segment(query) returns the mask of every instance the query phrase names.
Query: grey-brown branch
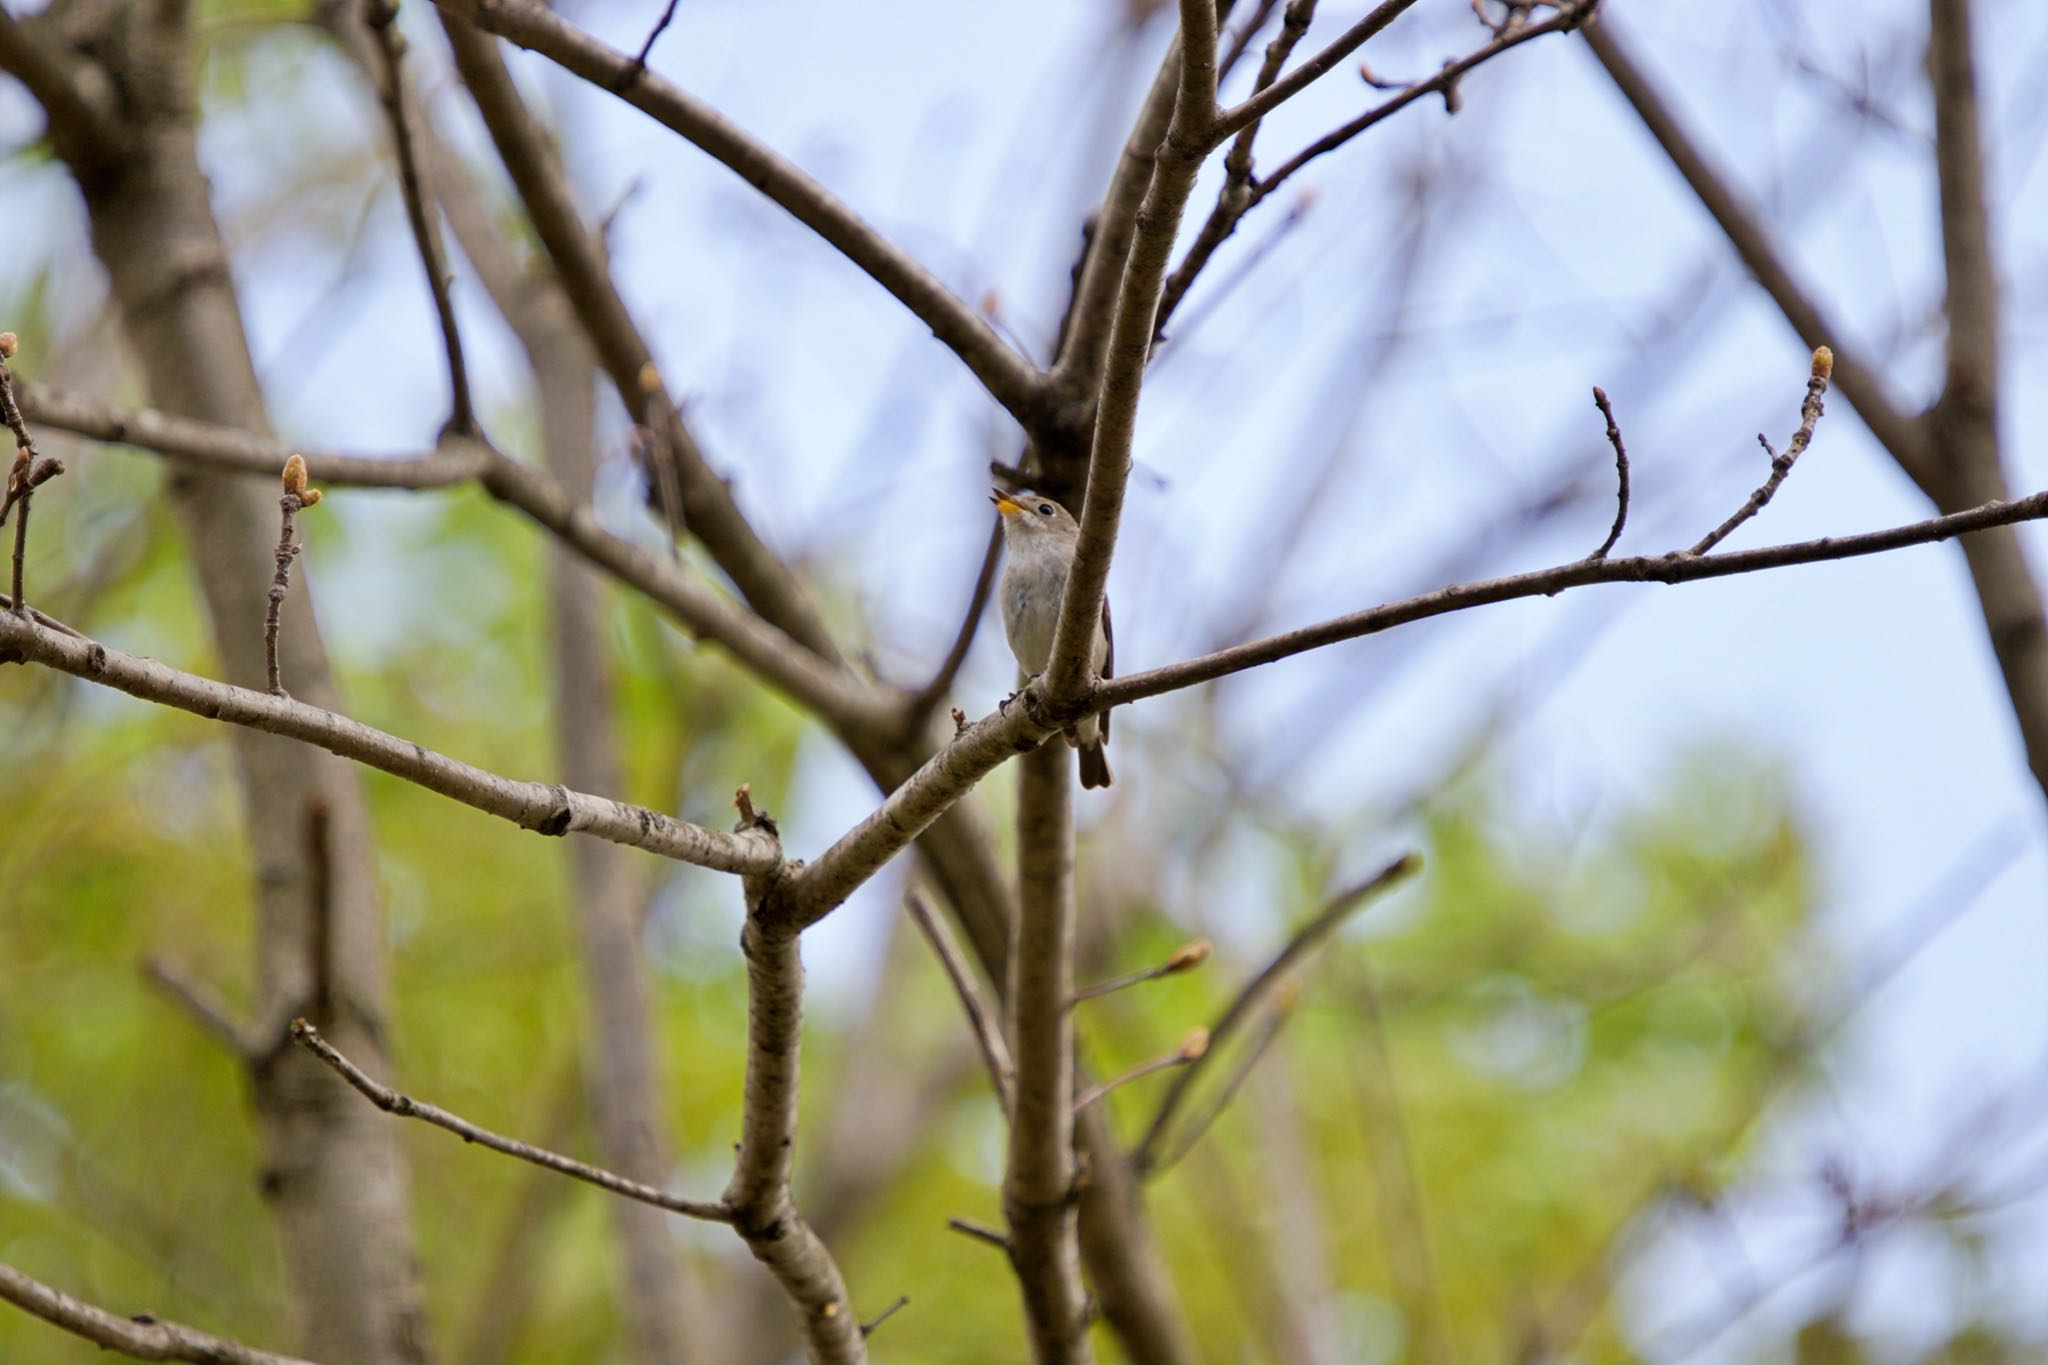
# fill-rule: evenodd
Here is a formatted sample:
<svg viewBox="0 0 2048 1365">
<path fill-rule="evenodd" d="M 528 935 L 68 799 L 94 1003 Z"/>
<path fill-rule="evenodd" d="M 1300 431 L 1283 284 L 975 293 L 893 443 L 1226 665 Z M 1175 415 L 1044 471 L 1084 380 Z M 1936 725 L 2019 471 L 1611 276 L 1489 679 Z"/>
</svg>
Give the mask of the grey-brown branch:
<svg viewBox="0 0 2048 1365">
<path fill-rule="evenodd" d="M 1833 359 L 1831 350 L 1824 346 L 1815 350 L 1806 396 L 1801 409 L 1801 423 L 1782 454 L 1775 450 L 1764 435 L 1759 434 L 1757 439 L 1770 458 L 1770 471 L 1766 481 L 1753 492 L 1741 508 L 1691 548 L 1690 554 L 1705 555 L 1746 521 L 1761 511 L 1789 475 L 1794 464 L 1810 443 L 1823 409 L 1823 400 L 1832 371 Z"/>
<path fill-rule="evenodd" d="M 11 613 L 0 615 L 0 654 L 8 652 L 93 683 L 207 718 L 296 739 L 390 774 L 536 832 L 553 836 L 580 832 L 684 862 L 741 875 L 771 871 L 780 864 L 779 848 L 756 833 L 727 834 L 641 807 L 557 785 L 506 778 L 333 712 L 300 701 L 213 681 L 107 647 L 80 634 Z"/>
<path fill-rule="evenodd" d="M 292 1040 L 335 1072 L 379 1109 L 394 1116 L 415 1119 L 450 1132 L 468 1142 L 595 1186 L 613 1194 L 698 1220 L 731 1223 L 734 1213 L 722 1202 L 685 1200 L 660 1189 L 489 1130 L 440 1107 L 413 1098 L 375 1080 L 335 1048 L 306 1019 L 296 1019 L 290 1029 Z"/>
</svg>

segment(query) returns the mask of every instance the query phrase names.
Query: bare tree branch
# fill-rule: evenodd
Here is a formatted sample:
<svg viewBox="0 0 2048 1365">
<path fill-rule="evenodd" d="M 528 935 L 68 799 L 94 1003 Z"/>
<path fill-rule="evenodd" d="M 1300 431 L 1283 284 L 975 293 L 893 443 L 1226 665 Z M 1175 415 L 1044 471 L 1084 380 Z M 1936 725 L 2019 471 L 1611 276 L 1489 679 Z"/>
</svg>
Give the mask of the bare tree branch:
<svg viewBox="0 0 2048 1365">
<path fill-rule="evenodd" d="M 1399 858 L 1360 883 L 1337 893 L 1319 912 L 1293 934 L 1278 954 L 1239 991 L 1210 1030 L 1208 1048 L 1185 1070 L 1176 1075 L 1132 1157 L 1139 1172 L 1148 1172 L 1157 1160 L 1174 1117 L 1205 1070 L 1205 1063 L 1218 1054 L 1277 984 L 1286 977 L 1300 960 L 1316 949 L 1351 915 L 1420 867 L 1420 857 L 1411 853 Z"/>
<path fill-rule="evenodd" d="M 657 487 L 672 476 L 686 526 L 765 619 L 826 660 L 841 658 L 815 606 L 789 569 L 758 537 L 733 499 L 728 485 L 714 473 L 675 403 L 652 352 L 612 278 L 601 238 L 585 225 L 556 148 L 513 83 L 496 42 L 444 9 L 439 12 L 456 64 L 569 301 L 629 414 L 656 441 L 648 474 Z"/>
<path fill-rule="evenodd" d="M 1015 1091 L 1015 1069 L 995 1010 L 984 995 L 950 931 L 914 889 L 905 895 L 906 910 L 932 949 L 967 1014 L 975 1042 L 1005 1115 L 1013 1110 Z"/>
<path fill-rule="evenodd" d="M 397 0 L 362 0 L 362 13 L 379 57 L 378 90 L 391 128 L 401 190 L 416 248 L 426 273 L 444 349 L 451 392 L 451 413 L 447 429 L 471 435 L 478 434 L 460 331 L 453 308 L 447 255 L 434 205 L 426 187 L 413 132 L 415 112 L 411 107 L 411 94 L 402 76 L 405 40 L 396 28 Z"/>
<path fill-rule="evenodd" d="M 208 984 L 192 976 L 164 958 L 153 955 L 143 960 L 142 971 L 145 979 L 160 991 L 221 1046 L 239 1061 L 245 1062 L 261 1048 L 224 998 Z"/>
<path fill-rule="evenodd" d="M 1632 582 L 1687 583 L 1769 569 L 1865 556 L 1946 540 L 1969 533 L 2048 517 L 2048 491 L 2012 501 L 1993 501 L 1968 510 L 1883 530 L 1707 556 L 1680 553 L 1581 561 L 1504 577 L 1463 583 L 1208 654 L 1189 661 L 1121 676 L 1098 686 L 1086 704 L 1088 711 L 1121 705 L 1223 677 L 1313 649 L 1476 606 L 1556 593 L 1595 584 Z"/>
<path fill-rule="evenodd" d="M 99 1346 L 140 1360 L 198 1362 L 202 1365 L 312 1365 L 299 1358 L 270 1353 L 176 1323 L 159 1320 L 148 1315 L 121 1316 L 75 1298 L 0 1263 L 0 1298 L 47 1322 Z"/>
<path fill-rule="evenodd" d="M 734 1226 L 757 1258 L 770 1269 L 799 1312 L 812 1359 L 829 1364 L 865 1361 L 864 1338 L 842 1277 L 829 1252 L 792 1203 L 789 1189 L 797 1121 L 803 973 L 796 930 L 761 913 L 769 879 L 751 878 L 747 881 L 748 917 L 741 939 L 747 967 L 749 1010 L 742 1129 L 734 1173 L 724 1196 Z M 762 828 L 765 821 L 742 802 L 742 827 Z"/>
<path fill-rule="evenodd" d="M 492 497 L 520 510 L 587 559 L 664 607 L 689 630 L 721 645 L 758 676 L 787 692 L 829 723 L 846 730 L 892 731 L 901 704 L 879 696 L 845 670 L 821 659 L 754 615 L 733 609 L 727 601 L 692 579 L 682 568 L 604 530 L 587 499 L 576 497 L 545 471 L 515 461 L 477 441 L 451 437 L 434 455 L 391 461 L 359 456 L 307 455 L 308 474 L 332 486 L 439 487 L 475 478 Z M 39 423 L 99 439 L 112 440 L 223 470 L 269 476 L 294 452 L 282 443 L 228 428 L 37 388 L 24 393 L 24 406 Z M 411 477 L 399 478 L 389 466 L 400 468 Z"/>
<path fill-rule="evenodd" d="M 1606 436 L 1615 453 L 1617 478 L 1617 506 L 1615 518 L 1607 535 L 1601 544 L 1588 558 L 1603 561 L 1618 541 L 1625 527 L 1630 502 L 1629 463 L 1626 449 L 1609 401 L 1604 391 L 1596 386 L 1592 391 L 1595 402 L 1605 421 Z M 1703 552 L 1696 548 L 1695 553 Z"/>
<path fill-rule="evenodd" d="M 1527 41 L 1551 34 L 1576 30 L 1594 10 L 1600 0 L 1563 0 L 1554 17 L 1536 24 L 1511 28 L 1483 47 L 1443 67 L 1437 74 L 1404 88 L 1399 94 L 1315 140 L 1254 185 L 1250 205 L 1260 202 L 1310 162 L 1339 147 L 1418 100 L 1432 94 L 1451 91 L 1462 77 L 1477 67 Z M 1589 33 L 1599 25 L 1584 25 Z"/>
<path fill-rule="evenodd" d="M 1189 1065 L 1205 1054 L 1209 1041 L 1207 1029 L 1197 1028 L 1189 1033 L 1172 1051 L 1138 1063 L 1118 1074 L 1089 1087 L 1073 1100 L 1073 1109 L 1077 1114 L 1116 1090 L 1132 1082 L 1174 1067 Z"/>
<path fill-rule="evenodd" d="M 1052 743 L 1025 757 L 1020 767 L 1018 806 L 1019 921 L 1010 957 L 1007 997 L 1017 1076 L 1002 1197 L 1012 1263 L 1020 1286 L 1034 1359 L 1040 1363 L 1089 1361 L 1073 1184 L 1074 1036 L 1070 1011 L 1074 926 L 1072 766 L 1064 744 Z"/>
<path fill-rule="evenodd" d="M 1180 1128 L 1171 1147 L 1154 1158 L 1144 1173 L 1149 1179 L 1175 1167 L 1193 1148 L 1228 1108 L 1293 1015 L 1299 992 L 1292 978 L 1274 991 L 1274 1004 L 1265 1014 L 1258 1031 L 1240 1051 L 1239 1058 L 1224 1081 L 1215 1087 L 1211 1096 Z"/>
<path fill-rule="evenodd" d="M 1198 939 L 1177 948 L 1163 961 L 1150 967 L 1126 973 L 1082 987 L 1076 988 L 1070 996 L 1070 1006 L 1168 976 L 1180 974 L 1197 968 L 1209 959 L 1213 950 L 1209 939 Z"/>
<path fill-rule="evenodd" d="M 1252 12 L 1230 35 L 1230 40 L 1219 62 L 1218 70 L 1219 82 L 1227 80 L 1253 39 L 1270 17 L 1279 0 L 1259 0 Z M 1219 24 L 1224 16 L 1223 11 L 1219 10 Z"/>
<path fill-rule="evenodd" d="M 1256 118 L 1241 127 L 1225 160 L 1225 182 L 1211 211 L 1177 267 L 1172 270 L 1163 285 L 1155 326 L 1155 340 L 1216 249 L 1231 235 L 1251 202 L 1252 150 L 1260 125 Z M 1254 95 L 1270 88 L 1312 21 L 1317 0 L 1288 0 L 1280 30 L 1268 45 L 1253 84 Z"/>
<path fill-rule="evenodd" d="M 773 842 L 752 833 L 729 835 L 637 806 L 548 784 L 505 778 L 308 703 L 219 683 L 111 649 L 83 637 L 55 631 L 9 613 L 0 622 L 0 650 L 136 697 L 218 721 L 295 739 L 391 774 L 535 832 L 551 835 L 583 833 L 715 870 L 744 874 L 766 873 L 780 865 L 780 854 Z"/>
<path fill-rule="evenodd" d="M 1211 137 L 1218 143 L 1250 128 L 1279 105 L 1295 96 L 1380 32 L 1414 4 L 1415 0 L 1384 0 L 1329 44 L 1282 78 L 1266 78 L 1244 102 L 1221 111 L 1216 118 Z"/>
<path fill-rule="evenodd" d="M 299 1018 L 291 1026 L 291 1039 L 335 1072 L 379 1109 L 398 1117 L 413 1118 L 455 1134 L 463 1140 L 599 1187 L 615 1195 L 655 1206 L 669 1212 L 700 1220 L 730 1223 L 737 1213 L 722 1202 L 684 1200 L 660 1189 L 488 1130 L 444 1109 L 410 1097 L 378 1082 L 336 1049 L 307 1021 Z"/>
<path fill-rule="evenodd" d="M 1943 396 L 1923 417 L 1911 417 L 1888 396 L 1881 377 L 1836 345 L 1835 381 L 1877 439 L 1939 509 L 1951 512 L 2008 496 L 1995 419 L 1998 356 L 1994 266 L 1989 251 L 1967 4 L 1957 0 L 1932 2 L 1929 55 L 1936 117 L 1936 169 L 1941 193 L 1947 292 L 1952 351 Z M 1806 344 L 1819 348 L 1834 335 L 1816 305 L 1795 280 L 1758 215 L 1695 144 L 1609 23 L 1589 28 L 1588 46 L 1759 283 Z M 2035 781 L 2048 794 L 2048 627 L 2041 590 L 2019 538 L 2007 531 L 1965 540 L 1962 547 Z"/>
<path fill-rule="evenodd" d="M 1014 755 L 1030 752 L 1064 726 L 1037 720 L 1021 702 L 971 725 L 891 790 L 877 809 L 776 888 L 772 912 L 804 928 L 832 910 L 949 809 L 991 771 Z"/>
<path fill-rule="evenodd" d="M 1180 222 L 1211 138 L 1215 115 L 1217 13 L 1212 0 L 1180 0 L 1179 78 L 1171 116 L 1135 226 L 1129 259 L 1123 271 L 1101 377 L 1078 543 L 1066 582 L 1059 622 L 1043 680 L 1046 696 L 1056 703 L 1070 702 L 1087 692 L 1091 661 L 1129 473 L 1139 397 L 1154 332 L 1162 284 Z"/>
<path fill-rule="evenodd" d="M 1044 385 L 1034 366 L 1010 347 L 975 309 L 945 288 L 920 262 L 887 239 L 811 177 L 697 99 L 530 0 L 436 0 L 442 6 L 476 26 L 544 56 L 645 113 L 718 160 L 819 235 L 896 297 L 968 366 L 994 398 L 1028 430 L 1040 422 Z"/>
<path fill-rule="evenodd" d="M 0 5 L 0 70 L 20 80 L 47 116 L 51 136 L 66 158 L 94 162 L 127 140 L 128 131 L 110 105 L 111 92 L 102 84 L 96 89 L 77 71 L 68 69 L 62 53 L 55 51 L 33 29 L 39 20 L 18 18 L 10 8 Z"/>
<path fill-rule="evenodd" d="M 1743 199 L 1679 123 L 1676 114 L 1638 66 L 1611 17 L 1583 27 L 1584 42 L 1719 227 L 1745 265 L 1809 349 L 1831 346 L 1835 355 L 1834 382 L 1880 442 L 1910 471 L 1930 458 L 1917 425 L 1891 396 L 1881 375 L 1840 342 L 1845 333 L 1832 324 L 1793 273 L 1756 210 Z"/>
<path fill-rule="evenodd" d="M 1181 81 L 1180 38 L 1165 55 L 1123 147 L 1102 204 L 1095 217 L 1070 304 L 1062 324 L 1062 345 L 1051 375 L 1054 386 L 1080 409 L 1090 407 L 1098 396 L 1101 373 L 1139 214 L 1156 169 L 1158 152 L 1172 118 Z M 1069 475 L 1062 465 L 1076 463 L 1085 450 L 1066 452 L 1056 449 L 1046 452 L 1054 478 L 1044 490 L 1073 507 L 1073 493 L 1080 480 L 1079 472 Z"/>
<path fill-rule="evenodd" d="M 950 691 L 970 651 L 994 589 L 1002 556 L 1003 538 L 1001 523 L 999 519 L 991 525 L 983 559 L 963 617 L 952 644 L 932 678 L 913 696 L 905 709 L 908 730 L 920 729 Z"/>
<path fill-rule="evenodd" d="M 282 608 L 288 594 L 291 566 L 304 547 L 295 540 L 295 523 L 298 512 L 319 502 L 323 495 L 319 490 L 308 487 L 305 461 L 295 453 L 285 462 L 280 500 L 280 530 L 278 543 L 274 553 L 275 569 L 267 601 L 264 630 L 268 692 L 275 696 L 289 696 L 282 684 L 279 648 Z"/>
<path fill-rule="evenodd" d="M 33 423 L 98 441 L 128 445 L 215 471 L 274 477 L 295 449 L 273 438 L 146 408 L 127 407 L 30 381 L 17 380 L 22 411 Z M 449 443 L 430 453 L 385 457 L 302 451 L 311 478 L 329 486 L 421 490 L 461 485 L 479 478 L 491 461 L 488 449 L 474 442 Z"/>
<path fill-rule="evenodd" d="M 1930 24 L 1927 61 L 1935 114 L 1935 149 L 1946 282 L 1943 304 L 1948 327 L 1947 378 L 1937 408 L 1946 427 L 1968 426 L 1984 445 L 1995 451 L 2000 374 L 1999 287 L 1992 248 L 1972 46 L 1973 29 L 1971 0 L 1929 0 Z"/>
<path fill-rule="evenodd" d="M 1767 438 L 1760 434 L 1757 439 L 1771 459 L 1770 475 L 1734 514 L 1695 544 L 1688 553 L 1695 555 L 1706 554 L 1765 506 L 1788 476 L 1794 464 L 1807 447 L 1823 410 L 1823 400 L 1832 364 L 1831 352 L 1824 346 L 1815 352 L 1806 397 L 1802 405 L 1800 425 L 1782 455 L 1772 448 Z"/>
</svg>

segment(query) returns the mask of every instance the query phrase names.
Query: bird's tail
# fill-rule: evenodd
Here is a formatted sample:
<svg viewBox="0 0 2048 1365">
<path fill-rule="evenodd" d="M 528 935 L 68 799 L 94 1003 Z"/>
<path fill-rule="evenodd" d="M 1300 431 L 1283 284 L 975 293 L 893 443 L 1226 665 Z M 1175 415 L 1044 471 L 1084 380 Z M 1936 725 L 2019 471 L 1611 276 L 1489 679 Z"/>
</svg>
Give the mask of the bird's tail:
<svg viewBox="0 0 2048 1365">
<path fill-rule="evenodd" d="M 1094 743 L 1081 745 L 1078 750 L 1080 782 L 1084 789 L 1106 788 L 1111 785 L 1113 779 L 1106 755 L 1106 746 L 1099 739 Z"/>
</svg>

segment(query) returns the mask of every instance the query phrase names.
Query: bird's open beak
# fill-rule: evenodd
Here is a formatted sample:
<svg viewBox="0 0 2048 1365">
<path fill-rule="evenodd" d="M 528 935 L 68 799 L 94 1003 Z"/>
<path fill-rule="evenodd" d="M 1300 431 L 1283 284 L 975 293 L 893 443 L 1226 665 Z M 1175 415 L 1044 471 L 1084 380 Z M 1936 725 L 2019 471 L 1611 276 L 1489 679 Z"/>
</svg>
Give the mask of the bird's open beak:
<svg viewBox="0 0 2048 1365">
<path fill-rule="evenodd" d="M 991 488 L 990 499 L 1000 513 L 1007 515 L 1021 512 L 1023 508 L 1014 495 L 999 488 Z"/>
</svg>

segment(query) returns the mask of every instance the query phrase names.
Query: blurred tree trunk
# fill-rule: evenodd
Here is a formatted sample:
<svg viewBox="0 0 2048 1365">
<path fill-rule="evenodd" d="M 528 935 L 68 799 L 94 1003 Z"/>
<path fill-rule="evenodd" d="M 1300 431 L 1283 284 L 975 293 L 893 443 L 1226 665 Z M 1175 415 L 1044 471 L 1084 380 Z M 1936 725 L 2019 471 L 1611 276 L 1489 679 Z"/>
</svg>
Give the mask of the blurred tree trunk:
<svg viewBox="0 0 2048 1365">
<path fill-rule="evenodd" d="M 385 1071 L 386 968 L 371 838 L 360 790 L 349 762 L 293 742 L 236 726 L 232 735 L 255 871 L 257 907 L 252 1092 L 267 1154 L 263 1185 L 283 1237 L 306 1352 L 331 1365 L 424 1361 L 429 1355 L 413 1239 L 409 1179 L 393 1124 L 284 1038 L 284 1025 L 297 1013 L 314 1014 L 336 1044 L 376 1073 Z M 109 273 L 114 306 L 139 361 L 152 404 L 169 412 L 267 434 L 268 422 L 206 182 L 197 162 L 191 48 L 182 7 L 150 5 L 66 10 L 71 48 L 91 54 L 118 99 L 120 139 L 87 145 L 52 127 L 86 200 L 95 252 Z M 277 487 L 179 469 L 168 473 L 164 490 L 190 549 L 226 678 L 245 687 L 265 687 L 264 614 L 278 532 Z M 303 567 L 284 611 L 279 657 L 285 686 L 315 706 L 339 705 Z"/>
<path fill-rule="evenodd" d="M 626 848 L 599 840 L 569 840 L 577 927 L 592 1027 L 584 1066 L 586 1102 L 603 1165 L 652 1186 L 667 1185 L 671 1158 L 649 985 L 641 954 L 642 890 Z M 431 183 L 457 242 L 520 343 L 535 381 L 544 461 L 572 495 L 588 501 L 595 476 L 596 357 L 553 277 L 523 263 L 494 225 L 473 181 L 425 119 L 413 120 Z M 611 793 L 623 790 L 620 739 L 614 721 L 616 693 L 604 639 L 604 583 L 600 572 L 558 541 L 549 546 L 554 735 L 561 781 L 580 790 Z M 664 1365 L 691 1358 L 691 1321 L 711 1325 L 710 1317 L 693 1311 L 691 1288 L 667 1213 L 636 1201 L 614 1200 L 610 1207 L 623 1263 L 622 1310 L 639 1362 Z M 323 6 L 330 27 L 374 82 L 366 36 L 352 8 Z"/>
<path fill-rule="evenodd" d="M 575 839 L 568 846 L 574 862 L 576 914 L 593 1029 L 585 1070 L 587 1099 L 602 1161 L 607 1167 L 658 1187 L 668 1184 L 670 1158 L 663 1089 L 658 1079 L 650 990 L 640 951 L 640 894 L 626 848 L 594 839 Z M 602 586 L 595 570 L 558 543 L 550 551 L 556 738 L 562 781 L 583 791 L 621 791 L 619 740 L 613 721 L 615 690 L 605 654 Z M 660 1365 L 688 1357 L 683 1262 L 669 1228 L 670 1215 L 637 1201 L 613 1200 L 609 1202 L 625 1264 L 625 1310 L 640 1361 Z M 543 436 L 552 470 L 577 496 L 588 497 L 593 472 L 594 361 L 564 309 L 553 343 L 520 330 L 539 385 Z"/>
</svg>

